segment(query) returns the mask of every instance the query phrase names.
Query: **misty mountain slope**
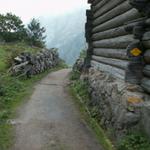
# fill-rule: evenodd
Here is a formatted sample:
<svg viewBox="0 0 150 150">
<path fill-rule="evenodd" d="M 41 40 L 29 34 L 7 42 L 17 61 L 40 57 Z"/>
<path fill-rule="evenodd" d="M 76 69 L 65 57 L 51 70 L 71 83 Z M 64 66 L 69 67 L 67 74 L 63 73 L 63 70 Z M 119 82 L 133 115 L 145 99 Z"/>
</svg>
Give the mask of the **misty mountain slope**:
<svg viewBox="0 0 150 150">
<path fill-rule="evenodd" d="M 64 59 L 68 64 L 72 65 L 78 57 L 81 50 L 84 49 L 85 49 L 86 45 L 85 38 L 85 31 L 84 33 L 85 27 L 85 23 L 86 19 L 85 10 L 80 10 L 66 15 L 55 17 L 40 18 L 40 20 L 43 26 L 45 26 L 47 31 L 46 30 L 47 37 L 46 41 L 47 47 L 55 47 L 59 49 L 59 51 L 60 57 Z"/>
</svg>

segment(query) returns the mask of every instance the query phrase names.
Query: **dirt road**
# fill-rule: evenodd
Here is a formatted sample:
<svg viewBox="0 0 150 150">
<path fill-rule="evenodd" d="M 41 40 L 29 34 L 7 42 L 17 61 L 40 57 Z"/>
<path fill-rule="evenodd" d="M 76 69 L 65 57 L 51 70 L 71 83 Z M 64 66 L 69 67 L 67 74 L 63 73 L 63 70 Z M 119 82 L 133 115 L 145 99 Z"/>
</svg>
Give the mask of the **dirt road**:
<svg viewBox="0 0 150 150">
<path fill-rule="evenodd" d="M 93 134 L 84 121 L 81 117 L 78 109 L 75 105 L 73 101 L 66 90 L 66 86 L 68 82 L 68 75 L 70 71 L 69 69 L 65 69 L 52 73 L 51 73 L 36 85 L 33 93 L 29 101 L 25 104 L 21 108 L 18 113 L 19 117 L 15 120 L 16 124 L 16 130 L 15 143 L 12 149 L 15 150 L 102 150 L 102 149 L 95 138 Z"/>
</svg>

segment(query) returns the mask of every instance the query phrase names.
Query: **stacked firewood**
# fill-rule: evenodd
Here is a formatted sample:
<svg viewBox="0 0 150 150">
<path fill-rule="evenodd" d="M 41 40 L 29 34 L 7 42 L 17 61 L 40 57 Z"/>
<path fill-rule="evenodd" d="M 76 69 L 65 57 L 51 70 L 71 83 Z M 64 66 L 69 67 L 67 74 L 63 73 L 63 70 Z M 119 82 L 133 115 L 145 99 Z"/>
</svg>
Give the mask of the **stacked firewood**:
<svg viewBox="0 0 150 150">
<path fill-rule="evenodd" d="M 58 50 L 54 48 L 49 50 L 47 49 L 43 49 L 39 52 L 37 54 L 33 54 L 29 52 L 24 52 L 20 54 L 20 55 L 15 58 L 14 57 L 14 62 L 10 70 L 11 74 L 15 76 L 20 75 L 27 75 L 29 77 L 33 75 L 38 74 L 57 65 L 59 61 L 59 56 L 57 51 Z"/>
</svg>

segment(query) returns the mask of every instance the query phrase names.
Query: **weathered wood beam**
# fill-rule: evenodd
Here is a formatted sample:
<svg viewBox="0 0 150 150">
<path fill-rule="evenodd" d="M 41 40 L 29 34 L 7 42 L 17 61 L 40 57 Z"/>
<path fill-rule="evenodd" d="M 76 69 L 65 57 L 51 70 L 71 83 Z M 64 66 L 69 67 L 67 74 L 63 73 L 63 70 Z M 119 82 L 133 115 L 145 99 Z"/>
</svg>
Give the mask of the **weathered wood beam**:
<svg viewBox="0 0 150 150">
<path fill-rule="evenodd" d="M 150 40 L 146 40 L 148 41 L 143 41 L 143 44 L 145 48 L 150 49 Z"/>
<path fill-rule="evenodd" d="M 92 35 L 92 38 L 95 42 L 95 40 L 99 40 L 103 39 L 112 38 L 119 36 L 121 36 L 129 34 L 126 30 L 128 27 L 128 29 L 131 28 L 131 29 L 138 24 L 139 24 L 140 21 L 134 21 L 136 22 L 131 22 L 126 25 L 125 25 L 115 28 L 100 32 L 96 33 Z M 147 19 L 146 22 L 147 25 L 150 25 L 150 19 Z M 143 39 L 147 37 L 148 40 L 148 32 L 146 32 L 146 34 Z"/>
<path fill-rule="evenodd" d="M 142 82 L 141 83 L 142 88 L 143 87 L 146 92 L 150 93 L 150 78 L 143 78 Z"/>
<path fill-rule="evenodd" d="M 101 32 L 96 33 L 92 35 L 92 39 L 93 41 L 105 39 L 109 38 L 113 38 L 119 36 L 127 35 L 128 34 L 125 30 L 124 26 L 116 28 Z"/>
<path fill-rule="evenodd" d="M 147 75 L 150 79 L 150 65 L 146 65 L 144 68 L 143 72 L 146 77 Z"/>
<path fill-rule="evenodd" d="M 96 5 L 102 0 L 91 0 L 92 2 L 91 1 L 92 5 Z"/>
<path fill-rule="evenodd" d="M 95 5 L 101 0 L 88 0 L 88 3 L 94 5 Z"/>
<path fill-rule="evenodd" d="M 93 28 L 92 32 L 95 33 L 107 30 L 121 26 L 125 24 L 125 22 L 132 21 L 130 20 L 136 19 L 140 17 L 141 17 L 140 13 L 135 9 L 134 8 L 130 10 L 125 13 L 118 16 L 104 23 L 99 25 L 94 28 Z"/>
<path fill-rule="evenodd" d="M 122 3 L 116 7 L 109 11 L 103 15 L 99 17 L 93 21 L 93 25 L 96 26 L 105 22 L 117 16 L 126 12 L 132 8 L 132 7 L 129 3 L 128 1 L 124 1 L 126 2 Z"/>
<path fill-rule="evenodd" d="M 85 25 L 85 35 L 87 43 L 90 43 L 92 41 L 91 36 L 92 38 L 92 14 L 91 10 L 86 10 L 87 21 Z"/>
<path fill-rule="evenodd" d="M 116 78 L 119 78 L 123 80 L 125 79 L 125 71 L 122 69 L 121 69 L 108 65 L 98 62 L 97 62 L 93 60 L 91 62 L 91 66 L 101 71 L 109 73 L 111 75 Z"/>
<path fill-rule="evenodd" d="M 133 84 L 140 84 L 143 77 L 143 73 L 144 63 L 143 65 L 142 61 L 136 59 L 138 58 L 134 58 L 134 61 L 132 58 L 129 62 L 129 64 L 127 68 L 126 69 L 126 76 L 125 81 Z"/>
<path fill-rule="evenodd" d="M 146 51 L 144 55 L 144 59 L 146 63 L 150 64 L 150 49 Z"/>
<path fill-rule="evenodd" d="M 143 36 L 143 40 L 142 38 L 143 41 L 143 45 L 144 43 L 145 48 L 150 49 L 150 31 L 146 32 L 145 33 Z M 148 25 L 149 22 L 150 24 L 150 19 L 149 19 L 146 21 Z M 148 51 L 148 53 L 149 53 L 149 52 Z M 146 55 L 146 54 L 145 53 L 145 55 Z"/>
<path fill-rule="evenodd" d="M 150 40 L 150 31 L 146 32 L 145 32 L 143 36 L 143 40 L 145 41 L 146 40 Z"/>
<path fill-rule="evenodd" d="M 93 54 L 92 59 L 92 60 L 102 63 L 115 67 L 122 69 L 124 69 L 124 70 L 128 67 L 126 66 L 130 63 L 128 61 L 124 60 L 115 59 L 103 57 L 97 56 L 95 56 Z"/>
<path fill-rule="evenodd" d="M 125 1 L 123 0 L 109 0 L 104 6 L 95 13 L 94 12 L 94 16 L 93 14 L 94 18 L 96 18 L 102 15 L 115 7 Z"/>
<path fill-rule="evenodd" d="M 125 35 L 127 36 L 122 36 L 114 38 L 97 41 L 94 41 L 93 43 L 93 47 L 96 48 L 116 48 L 114 49 L 121 48 L 126 48 L 133 40 L 133 35 Z"/>
<path fill-rule="evenodd" d="M 128 60 L 127 51 L 126 49 L 112 49 L 100 48 L 96 48 L 93 50 L 93 54 L 97 56 L 101 56 L 111 58 L 115 58 L 119 59 Z"/>
<path fill-rule="evenodd" d="M 143 22 L 144 20 L 146 26 L 149 26 L 150 25 L 150 18 L 146 19 L 146 17 L 142 17 L 126 22 L 125 25 L 129 25 L 129 24 L 134 26 L 137 25 L 142 22 L 141 21 Z M 145 19 L 146 19 L 146 20 Z"/>
<path fill-rule="evenodd" d="M 150 25 L 150 18 L 146 20 L 146 24 L 149 25 Z"/>
<path fill-rule="evenodd" d="M 102 1 L 98 1 L 100 2 L 96 4 L 98 5 L 93 5 L 92 8 L 93 13 L 94 12 L 98 10 L 104 6 L 109 0 L 100 0 Z"/>
<path fill-rule="evenodd" d="M 16 70 L 22 67 L 27 65 L 29 62 L 27 61 L 25 62 L 24 62 L 18 65 L 13 66 L 12 69 L 15 70 Z"/>
<path fill-rule="evenodd" d="M 88 3 L 92 3 L 94 1 L 92 0 L 88 0 Z"/>
</svg>

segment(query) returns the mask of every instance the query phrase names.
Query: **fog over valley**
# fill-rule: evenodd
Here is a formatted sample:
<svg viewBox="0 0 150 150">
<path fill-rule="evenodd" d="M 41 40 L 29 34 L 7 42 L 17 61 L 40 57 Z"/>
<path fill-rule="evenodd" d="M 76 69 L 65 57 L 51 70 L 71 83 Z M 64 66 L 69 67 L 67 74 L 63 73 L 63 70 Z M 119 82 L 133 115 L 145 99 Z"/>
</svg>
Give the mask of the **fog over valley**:
<svg viewBox="0 0 150 150">
<path fill-rule="evenodd" d="M 81 50 L 86 48 L 85 35 L 85 25 L 86 17 L 85 13 L 86 13 L 85 9 L 79 9 L 79 10 L 69 13 L 62 15 L 57 16 L 41 17 L 39 19 L 41 23 L 46 29 L 46 33 L 47 37 L 46 40 L 46 44 L 48 48 L 55 47 L 59 49 L 59 53 L 61 58 L 65 60 L 68 63 L 66 64 L 72 65 L 78 57 Z"/>
<path fill-rule="evenodd" d="M 83 49 L 85 49 L 86 45 L 84 35 L 86 15 L 86 10 L 89 6 L 86 1 L 80 0 L 54 0 L 56 1 L 50 0 L 28 0 L 24 1 L 16 0 L 4 0 L 6 1 L 0 0 L 1 6 L 0 4 L 0 9 L 2 14 L 7 14 L 5 13 L 10 12 L 13 14 L 20 17 L 24 24 L 28 24 L 31 20 L 32 18 L 39 19 L 40 22 L 42 26 L 46 28 L 46 45 L 48 48 L 55 47 L 59 49 L 60 56 L 69 64 L 73 64 L 78 56 L 80 51 Z"/>
</svg>

